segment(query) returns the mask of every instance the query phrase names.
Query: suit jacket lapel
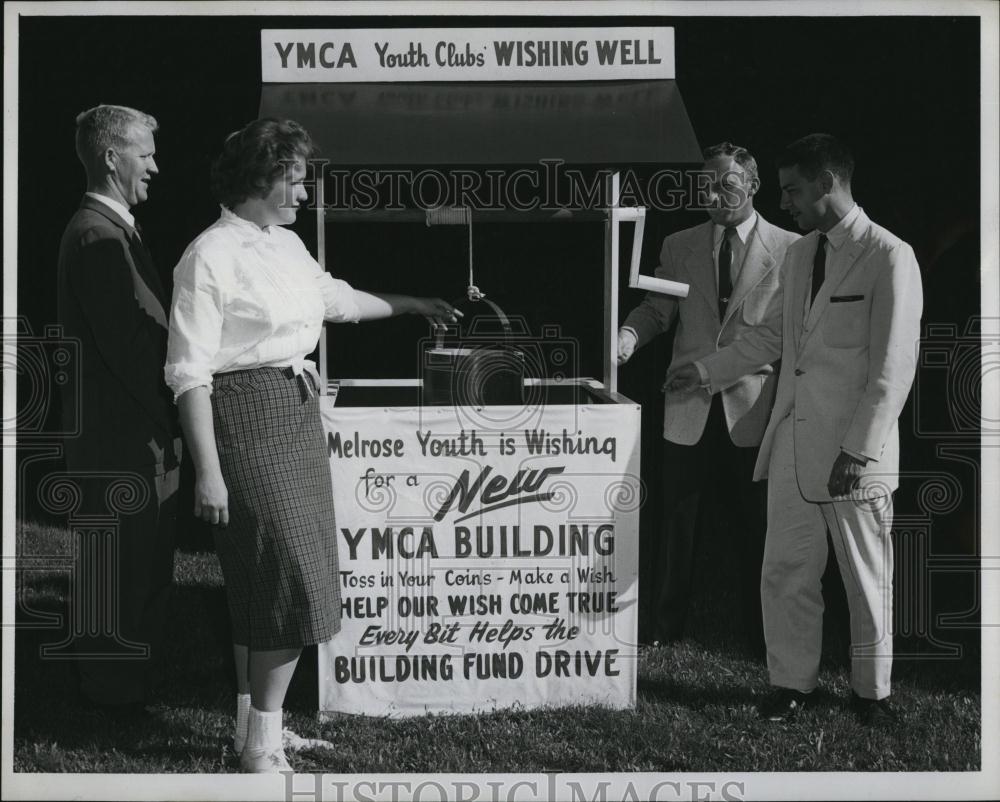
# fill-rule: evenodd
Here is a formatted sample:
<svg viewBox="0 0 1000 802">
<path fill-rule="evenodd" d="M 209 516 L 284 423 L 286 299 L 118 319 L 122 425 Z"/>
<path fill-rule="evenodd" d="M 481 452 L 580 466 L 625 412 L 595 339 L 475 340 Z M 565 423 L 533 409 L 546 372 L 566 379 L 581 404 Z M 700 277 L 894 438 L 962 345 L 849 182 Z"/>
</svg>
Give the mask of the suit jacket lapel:
<svg viewBox="0 0 1000 802">
<path fill-rule="evenodd" d="M 713 251 L 713 223 L 704 223 L 704 231 L 700 232 L 696 242 L 690 249 L 685 261 L 685 265 L 693 283 L 704 296 L 718 317 L 718 293 Z"/>
<path fill-rule="evenodd" d="M 140 273 L 161 304 L 165 305 L 167 301 L 165 291 L 148 249 L 140 237 L 133 233 L 130 237 L 130 248 Z"/>
<path fill-rule="evenodd" d="M 166 309 L 168 305 L 163 285 L 160 281 L 147 249 L 139 240 L 132 228 L 106 205 L 85 195 L 81 207 L 101 214 L 122 230 L 128 247 L 135 295 L 138 305 L 158 324 L 167 329 Z"/>
<path fill-rule="evenodd" d="M 805 306 L 808 292 L 812 266 L 811 255 L 815 250 L 804 250 L 799 262 L 789 273 L 788 277 L 794 286 L 784 289 L 791 294 L 790 309 L 792 316 L 794 341 L 800 351 L 804 342 Z M 815 241 L 819 237 L 814 233 L 807 235 Z"/>
<path fill-rule="evenodd" d="M 748 293 L 753 289 L 774 266 L 775 261 L 771 254 L 769 246 L 764 240 L 763 219 L 758 214 L 758 221 L 751 235 L 733 294 L 728 304 L 724 322 L 728 320 L 739 306 Z"/>
<path fill-rule="evenodd" d="M 828 308 L 831 297 L 866 249 L 866 244 L 862 237 L 868 228 L 868 220 L 864 218 L 855 222 L 849 237 L 841 247 L 844 248 L 843 258 L 836 260 L 840 265 L 834 265 L 828 269 L 825 279 L 809 310 L 806 319 L 810 335 L 815 329 L 816 324 Z M 807 334 L 804 339 L 809 339 Z"/>
<path fill-rule="evenodd" d="M 136 272 L 133 276 L 137 302 L 141 308 L 161 326 L 166 329 L 168 325 L 165 311 L 168 305 L 164 300 L 165 294 L 148 251 L 137 235 L 133 234 L 130 238 L 129 246 L 133 264 Z"/>
</svg>

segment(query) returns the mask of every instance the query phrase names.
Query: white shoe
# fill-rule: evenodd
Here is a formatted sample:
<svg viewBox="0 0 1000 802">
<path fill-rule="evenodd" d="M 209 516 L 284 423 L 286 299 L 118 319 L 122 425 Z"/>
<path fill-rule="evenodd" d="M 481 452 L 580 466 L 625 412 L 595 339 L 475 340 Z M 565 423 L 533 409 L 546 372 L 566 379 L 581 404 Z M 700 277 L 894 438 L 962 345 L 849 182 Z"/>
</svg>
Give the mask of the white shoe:
<svg viewBox="0 0 1000 802">
<path fill-rule="evenodd" d="M 282 732 L 282 744 L 284 749 L 293 752 L 315 749 L 327 749 L 332 750 L 335 748 L 333 743 L 327 740 L 312 738 L 303 738 L 290 729 L 284 729 Z"/>
<path fill-rule="evenodd" d="M 240 768 L 243 773 L 278 773 L 293 770 L 288 762 L 283 750 L 269 751 L 262 749 L 255 749 L 245 748 L 240 759 Z"/>
</svg>

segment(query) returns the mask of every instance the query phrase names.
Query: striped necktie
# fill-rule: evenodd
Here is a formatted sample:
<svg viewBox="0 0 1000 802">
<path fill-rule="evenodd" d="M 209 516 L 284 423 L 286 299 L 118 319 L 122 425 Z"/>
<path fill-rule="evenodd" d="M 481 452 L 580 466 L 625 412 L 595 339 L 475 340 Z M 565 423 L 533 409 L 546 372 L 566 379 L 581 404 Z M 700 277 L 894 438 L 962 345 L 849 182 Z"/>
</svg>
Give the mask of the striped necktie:
<svg viewBox="0 0 1000 802">
<path fill-rule="evenodd" d="M 736 233 L 736 229 L 732 227 L 726 227 L 718 253 L 718 285 L 719 297 L 718 301 L 720 321 L 724 318 L 727 307 L 732 291 L 732 284 L 731 271 L 733 256 L 731 239 Z"/>
</svg>

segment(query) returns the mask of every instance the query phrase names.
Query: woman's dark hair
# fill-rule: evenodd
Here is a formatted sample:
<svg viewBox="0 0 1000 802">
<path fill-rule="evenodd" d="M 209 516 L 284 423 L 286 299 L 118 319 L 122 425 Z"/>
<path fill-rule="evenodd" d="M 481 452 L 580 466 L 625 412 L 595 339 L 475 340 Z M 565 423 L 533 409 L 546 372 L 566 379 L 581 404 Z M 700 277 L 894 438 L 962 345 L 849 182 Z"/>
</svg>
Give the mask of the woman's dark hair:
<svg viewBox="0 0 1000 802">
<path fill-rule="evenodd" d="M 228 209 L 251 197 L 264 197 L 282 176 L 297 156 L 307 159 L 317 150 L 305 128 L 294 121 L 263 118 L 248 123 L 244 128 L 229 135 L 225 141 L 222 152 L 211 166 L 211 187 L 214 197 Z"/>
</svg>

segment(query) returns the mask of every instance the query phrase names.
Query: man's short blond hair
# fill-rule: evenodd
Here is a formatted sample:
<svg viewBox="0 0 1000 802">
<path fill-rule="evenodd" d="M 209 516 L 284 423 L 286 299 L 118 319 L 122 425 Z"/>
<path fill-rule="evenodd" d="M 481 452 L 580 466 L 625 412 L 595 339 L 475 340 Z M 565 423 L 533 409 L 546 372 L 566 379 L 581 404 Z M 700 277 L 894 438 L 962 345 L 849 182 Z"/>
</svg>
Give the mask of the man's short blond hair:
<svg viewBox="0 0 1000 802">
<path fill-rule="evenodd" d="M 90 176 L 99 169 L 104 152 L 109 148 L 122 149 L 128 146 L 134 139 L 134 130 L 137 126 L 146 128 L 151 132 L 157 132 L 159 125 L 153 116 L 129 107 L 102 104 L 81 113 L 76 117 L 75 151 Z"/>
</svg>

